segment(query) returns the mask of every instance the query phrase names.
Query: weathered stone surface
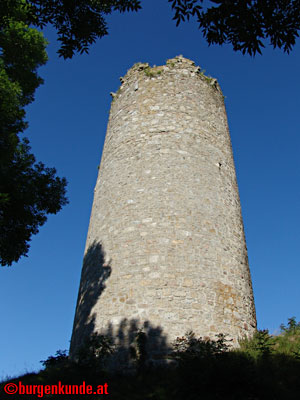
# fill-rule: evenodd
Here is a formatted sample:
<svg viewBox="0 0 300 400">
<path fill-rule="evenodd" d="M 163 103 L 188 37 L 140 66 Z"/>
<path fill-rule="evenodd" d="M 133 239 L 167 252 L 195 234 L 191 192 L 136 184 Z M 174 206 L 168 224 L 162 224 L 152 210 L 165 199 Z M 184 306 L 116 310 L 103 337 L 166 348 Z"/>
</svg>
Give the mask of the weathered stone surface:
<svg viewBox="0 0 300 400">
<path fill-rule="evenodd" d="M 252 334 L 256 326 L 255 310 L 232 151 L 223 96 L 216 80 L 204 76 L 193 62 L 182 57 L 177 57 L 168 61 L 166 66 L 151 68 L 146 64 L 138 64 L 132 67 L 121 81 L 122 85 L 113 98 L 101 164 L 95 190 L 71 345 L 71 353 L 76 351 L 85 336 L 94 331 L 115 334 L 124 328 L 128 330 L 128 323 L 119 328 L 124 318 L 135 321 L 135 328 L 144 326 L 158 327 L 168 343 L 192 329 L 196 335 L 212 338 L 221 332 L 230 336 L 236 344 L 239 337 Z"/>
</svg>

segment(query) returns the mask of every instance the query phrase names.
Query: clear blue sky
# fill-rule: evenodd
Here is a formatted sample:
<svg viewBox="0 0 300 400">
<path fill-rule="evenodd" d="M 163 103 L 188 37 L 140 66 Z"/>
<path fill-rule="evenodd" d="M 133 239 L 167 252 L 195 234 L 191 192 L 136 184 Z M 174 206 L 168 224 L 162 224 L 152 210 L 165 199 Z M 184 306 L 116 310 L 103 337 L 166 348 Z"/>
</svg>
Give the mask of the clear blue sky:
<svg viewBox="0 0 300 400">
<path fill-rule="evenodd" d="M 68 195 L 70 202 L 58 215 L 49 217 L 48 221 L 33 239 L 28 257 L 9 268 L 1 268 L 0 293 L 1 298 L 0 363 L 0 378 L 41 368 L 40 362 L 60 349 L 68 349 L 71 335 L 84 249 L 93 195 L 105 134 L 111 99 L 109 92 L 118 90 L 119 80 L 133 64 L 140 61 L 158 65 L 164 64 L 166 60 L 180 54 L 195 61 L 210 75 L 217 78 L 225 96 L 241 200 L 259 328 L 276 332 L 282 322 L 286 323 L 289 317 L 296 316 L 299 320 L 300 280 L 299 245 L 300 241 L 299 218 L 300 205 L 299 166 L 300 133 L 299 120 L 300 58 L 299 43 L 289 56 L 268 46 L 263 55 L 252 58 L 233 52 L 230 46 L 207 46 L 195 23 L 186 23 L 176 29 L 168 0 L 143 1 L 143 10 L 137 13 L 115 14 L 108 18 L 109 35 L 92 47 L 89 55 L 79 55 L 68 61 L 58 58 L 55 32 L 49 28 L 44 32 L 50 43 L 48 48 L 49 62 L 39 71 L 46 83 L 38 89 L 35 101 L 28 109 L 29 128 L 25 135 L 30 139 L 33 154 L 48 166 L 56 166 L 59 175 L 68 179 Z"/>
</svg>

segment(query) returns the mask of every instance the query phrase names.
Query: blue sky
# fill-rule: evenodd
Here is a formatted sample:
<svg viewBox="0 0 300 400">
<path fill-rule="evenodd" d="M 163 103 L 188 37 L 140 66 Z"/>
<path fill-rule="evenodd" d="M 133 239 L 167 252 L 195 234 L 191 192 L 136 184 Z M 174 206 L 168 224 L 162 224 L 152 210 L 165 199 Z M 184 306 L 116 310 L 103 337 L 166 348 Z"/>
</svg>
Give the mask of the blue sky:
<svg viewBox="0 0 300 400">
<path fill-rule="evenodd" d="M 280 325 L 293 315 L 299 320 L 300 286 L 300 267 L 298 251 L 300 241 L 299 220 L 300 202 L 299 171 L 300 129 L 299 125 L 300 53 L 298 44 L 289 56 L 268 46 L 262 55 L 253 58 L 233 52 L 230 46 L 207 46 L 195 23 L 186 23 L 176 29 L 168 0 L 153 0 L 143 3 L 143 10 L 137 13 L 113 14 L 108 18 L 109 35 L 92 46 L 89 55 L 79 55 L 68 61 L 58 58 L 55 32 L 49 28 L 44 32 L 50 43 L 48 48 L 49 62 L 39 70 L 46 83 L 38 89 L 35 102 L 27 109 L 29 128 L 25 134 L 30 140 L 33 152 L 39 161 L 57 168 L 58 175 L 67 177 L 69 203 L 57 216 L 51 216 L 32 241 L 28 257 L 9 268 L 1 268 L 0 288 L 2 327 L 0 334 L 0 378 L 39 369 L 40 361 L 55 353 L 57 349 L 68 349 L 71 335 L 84 249 L 95 184 L 104 140 L 111 99 L 109 92 L 118 90 L 119 80 L 134 63 L 141 61 L 161 66 L 168 59 L 180 54 L 191 59 L 218 80 L 224 93 L 235 160 L 258 320 L 258 328 L 278 332 Z"/>
</svg>

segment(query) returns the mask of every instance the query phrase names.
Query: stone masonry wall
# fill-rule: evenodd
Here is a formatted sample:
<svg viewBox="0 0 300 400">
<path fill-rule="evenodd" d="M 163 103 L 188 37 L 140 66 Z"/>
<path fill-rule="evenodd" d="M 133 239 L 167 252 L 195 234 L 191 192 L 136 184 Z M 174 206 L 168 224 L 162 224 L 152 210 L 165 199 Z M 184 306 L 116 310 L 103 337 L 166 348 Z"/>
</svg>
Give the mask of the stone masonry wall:
<svg viewBox="0 0 300 400">
<path fill-rule="evenodd" d="M 71 353 L 76 351 L 85 336 L 94 331 L 117 334 L 125 320 L 134 322 L 136 327 L 152 326 L 163 335 L 167 343 L 191 330 L 198 336 L 214 338 L 220 332 L 227 334 L 236 342 L 239 337 L 252 334 L 256 326 L 255 310 L 235 170 L 223 96 L 216 80 L 204 76 L 192 61 L 179 56 L 167 61 L 166 65 L 150 68 L 148 64 L 136 64 L 127 73 L 118 92 L 113 97 L 104 148 L 95 193 L 86 246 L 84 262 L 71 344 Z"/>
</svg>

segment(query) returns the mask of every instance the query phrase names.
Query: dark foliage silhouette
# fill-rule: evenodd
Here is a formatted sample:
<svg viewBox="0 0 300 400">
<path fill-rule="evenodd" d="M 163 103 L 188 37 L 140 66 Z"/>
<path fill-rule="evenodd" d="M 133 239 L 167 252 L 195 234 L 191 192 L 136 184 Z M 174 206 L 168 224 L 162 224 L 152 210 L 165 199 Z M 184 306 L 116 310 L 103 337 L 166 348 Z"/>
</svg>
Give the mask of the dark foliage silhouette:
<svg viewBox="0 0 300 400">
<path fill-rule="evenodd" d="M 56 214 L 67 203 L 66 192 L 66 179 L 57 177 L 55 168 L 47 168 L 42 162 L 37 162 L 30 150 L 29 141 L 25 138 L 21 139 L 20 135 L 27 127 L 25 107 L 34 100 L 35 90 L 44 82 L 37 72 L 38 68 L 46 63 L 47 55 L 45 50 L 47 43 L 42 34 L 28 26 L 28 15 L 23 0 L 9 0 L 1 2 L 0 11 L 0 262 L 1 266 L 10 265 L 27 255 L 31 238 L 47 220 L 47 214 Z"/>
<path fill-rule="evenodd" d="M 211 0 L 212 6 L 208 1 L 198 0 L 168 0 L 172 5 L 172 7 L 175 12 L 174 18 L 177 25 L 186 20 L 188 20 L 192 17 L 196 17 L 200 29 L 208 44 L 217 44 L 221 45 L 227 43 L 231 44 L 234 51 L 240 51 L 244 54 L 247 53 L 253 57 L 258 51 L 262 55 L 262 50 L 265 46 L 263 42 L 264 39 L 269 39 L 271 45 L 275 48 L 283 49 L 287 54 L 291 51 L 299 35 L 300 23 L 300 5 L 299 0 Z"/>
<path fill-rule="evenodd" d="M 161 0 L 170 2 L 174 15 L 174 19 L 177 25 L 184 21 L 195 17 L 205 40 L 210 44 L 222 44 L 227 43 L 231 44 L 234 51 L 239 51 L 253 55 L 260 53 L 264 45 L 263 40 L 268 39 L 273 47 L 289 52 L 295 44 L 298 35 L 300 23 L 300 6 L 298 0 L 205 0 Z M 142 0 L 108 0 L 104 2 L 100 0 L 61 1 L 51 0 L 44 1 L 36 0 L 25 0 L 21 3 L 26 10 L 28 22 L 41 29 L 49 23 L 56 29 L 61 46 L 58 51 L 59 55 L 65 58 L 72 58 L 76 52 L 87 53 L 91 44 L 108 34 L 107 16 L 114 12 L 139 11 L 142 7 Z M 0 24 L 12 15 L 12 11 L 21 0 L 2 0 L 1 7 Z"/>
</svg>

